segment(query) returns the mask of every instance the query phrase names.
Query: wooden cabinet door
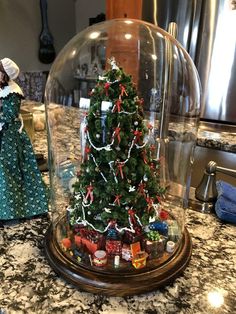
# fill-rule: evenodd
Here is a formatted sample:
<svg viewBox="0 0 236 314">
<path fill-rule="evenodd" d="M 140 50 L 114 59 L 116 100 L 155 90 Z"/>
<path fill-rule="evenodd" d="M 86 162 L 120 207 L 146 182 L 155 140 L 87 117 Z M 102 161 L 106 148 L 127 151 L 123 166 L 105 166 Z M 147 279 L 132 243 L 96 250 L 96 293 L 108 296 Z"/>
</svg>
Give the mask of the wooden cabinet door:
<svg viewBox="0 0 236 314">
<path fill-rule="evenodd" d="M 139 48 L 137 38 L 138 34 L 138 30 L 131 27 L 132 33 L 123 34 L 128 38 L 120 40 L 116 38 L 116 29 L 114 25 L 114 30 L 112 29 L 109 35 L 110 37 L 107 52 L 107 57 L 114 57 L 118 61 L 118 65 L 124 69 L 127 74 L 131 74 L 135 83 L 138 84 L 139 62 Z M 106 19 L 124 18 L 131 19 L 141 19 L 142 11 L 142 0 L 106 0 Z"/>
<path fill-rule="evenodd" d="M 123 18 L 141 19 L 142 15 L 142 1 L 144 0 L 106 0 L 106 19 Z"/>
</svg>

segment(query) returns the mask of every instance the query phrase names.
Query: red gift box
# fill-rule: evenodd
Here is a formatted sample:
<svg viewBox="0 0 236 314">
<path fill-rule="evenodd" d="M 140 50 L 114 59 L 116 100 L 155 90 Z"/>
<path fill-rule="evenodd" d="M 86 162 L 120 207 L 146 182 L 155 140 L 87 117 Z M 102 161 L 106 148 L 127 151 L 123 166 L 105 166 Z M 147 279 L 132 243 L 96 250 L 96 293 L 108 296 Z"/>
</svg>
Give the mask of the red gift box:
<svg viewBox="0 0 236 314">
<path fill-rule="evenodd" d="M 77 247 L 80 247 L 82 243 L 83 246 L 84 245 L 89 252 L 89 253 L 93 254 L 95 251 L 100 250 L 104 248 L 104 236 L 95 231 L 88 231 L 86 232 L 81 232 L 81 235 L 75 235 L 74 238 L 75 243 Z"/>
<path fill-rule="evenodd" d="M 122 249 L 121 241 L 119 240 L 112 240 L 108 239 L 110 240 L 106 240 L 106 248 L 107 254 L 112 255 L 120 255 L 121 253 L 121 247 Z"/>
</svg>

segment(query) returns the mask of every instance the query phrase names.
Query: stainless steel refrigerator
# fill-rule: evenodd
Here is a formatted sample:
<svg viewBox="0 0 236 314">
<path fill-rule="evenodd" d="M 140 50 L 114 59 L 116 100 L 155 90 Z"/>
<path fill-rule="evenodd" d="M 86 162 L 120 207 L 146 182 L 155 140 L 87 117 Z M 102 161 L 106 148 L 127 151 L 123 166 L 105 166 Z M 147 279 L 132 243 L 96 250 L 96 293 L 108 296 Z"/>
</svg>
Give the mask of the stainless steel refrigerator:
<svg viewBox="0 0 236 314">
<path fill-rule="evenodd" d="M 211 132 L 217 132 L 228 131 L 236 134 L 236 30 L 236 0 L 143 0 L 142 19 L 155 24 L 166 30 L 170 22 L 176 22 L 178 26 L 178 32 L 177 39 L 189 53 L 195 63 L 198 70 L 202 86 L 202 97 L 200 127 Z M 234 169 L 236 169 L 236 154 L 220 150 L 202 147 L 200 145 L 195 148 L 195 155 L 192 174 L 192 186 L 197 186 L 200 180 L 205 167 L 208 161 L 212 160 L 216 161 L 218 165 Z M 236 185 L 236 179 L 231 177 L 219 174 L 217 178 L 225 180 Z M 202 168 L 202 172 L 198 170 Z"/>
<path fill-rule="evenodd" d="M 203 92 L 201 112 L 201 120 L 222 122 L 223 123 L 236 123 L 236 24 L 236 0 L 231 0 L 143 0 L 142 19 L 156 24 L 166 30 L 170 22 L 176 22 L 178 26 L 178 34 L 177 39 L 189 53 L 193 59 L 198 70 L 202 86 Z"/>
</svg>

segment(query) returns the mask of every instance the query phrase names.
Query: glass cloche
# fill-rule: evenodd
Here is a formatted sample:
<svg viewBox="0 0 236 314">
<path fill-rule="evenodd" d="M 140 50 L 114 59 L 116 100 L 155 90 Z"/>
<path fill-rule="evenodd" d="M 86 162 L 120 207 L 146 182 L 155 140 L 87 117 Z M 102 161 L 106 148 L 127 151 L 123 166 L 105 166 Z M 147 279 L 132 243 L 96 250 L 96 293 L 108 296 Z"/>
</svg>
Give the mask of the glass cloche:
<svg viewBox="0 0 236 314">
<path fill-rule="evenodd" d="M 52 224 L 47 233 L 45 241 L 47 257 L 53 268 L 66 279 L 84 290 L 112 295 L 130 295 L 152 290 L 170 282 L 184 270 L 191 258 L 191 239 L 185 225 L 185 212 L 190 184 L 190 174 L 197 134 L 200 104 L 200 85 L 198 75 L 192 60 L 184 49 L 170 34 L 154 25 L 138 20 L 117 19 L 103 22 L 87 28 L 70 40 L 57 57 L 51 68 L 46 86 L 45 98 L 47 119 L 49 150 Z"/>
</svg>

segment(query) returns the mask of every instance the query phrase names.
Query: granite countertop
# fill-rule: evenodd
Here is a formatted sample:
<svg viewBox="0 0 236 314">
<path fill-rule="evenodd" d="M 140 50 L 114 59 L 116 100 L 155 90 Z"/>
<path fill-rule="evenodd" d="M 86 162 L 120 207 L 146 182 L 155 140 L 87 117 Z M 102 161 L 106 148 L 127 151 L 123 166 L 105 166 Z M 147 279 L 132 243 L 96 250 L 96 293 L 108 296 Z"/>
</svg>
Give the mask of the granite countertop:
<svg viewBox="0 0 236 314">
<path fill-rule="evenodd" d="M 197 145 L 203 147 L 216 149 L 229 152 L 236 153 L 236 130 L 235 126 L 233 126 L 223 130 L 220 130 L 211 126 L 209 127 L 211 128 L 206 128 L 203 126 L 198 129 Z"/>
<path fill-rule="evenodd" d="M 0 314 L 38 313 L 42 314 L 55 313 L 71 313 L 108 314 L 117 313 L 121 314 L 132 313 L 158 314 L 171 313 L 202 313 L 219 314 L 236 312 L 236 263 L 235 226 L 220 222 L 214 214 L 205 214 L 191 210 L 187 210 L 186 217 L 186 225 L 192 237 L 193 249 L 191 261 L 181 277 L 177 278 L 174 283 L 161 289 L 149 293 L 131 297 L 110 297 L 92 294 L 80 291 L 56 275 L 49 265 L 44 254 L 44 235 L 50 223 L 50 219 L 46 217 L 40 217 L 18 222 L 13 221 L 6 224 L 0 233 Z"/>
<path fill-rule="evenodd" d="M 236 249 L 235 242 L 236 226 L 221 222 L 213 212 L 208 214 L 188 209 L 186 213 L 186 226 L 192 238 L 193 248 L 192 257 L 182 276 L 178 277 L 172 284 L 150 293 L 129 297 L 111 297 L 92 294 L 80 291 L 59 277 L 49 265 L 44 253 L 44 236 L 51 222 L 50 215 L 19 221 L 12 221 L 4 224 L 4 228 L 0 229 L 0 314 L 42 314 L 57 313 L 76 314 L 80 313 L 99 314 L 124 314 L 128 313 L 161 314 L 167 313 L 196 314 L 200 313 L 211 314 L 236 313 Z M 35 142 L 34 147 L 37 152 L 43 153 L 46 146 L 46 138 L 41 137 L 40 145 Z"/>
</svg>

